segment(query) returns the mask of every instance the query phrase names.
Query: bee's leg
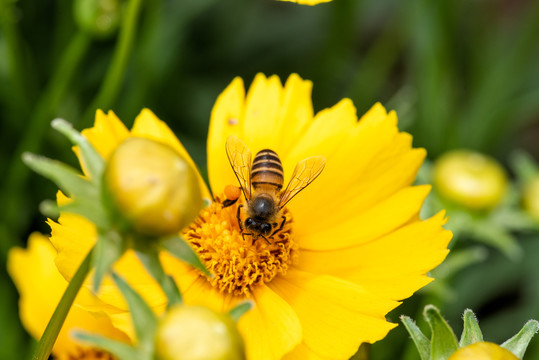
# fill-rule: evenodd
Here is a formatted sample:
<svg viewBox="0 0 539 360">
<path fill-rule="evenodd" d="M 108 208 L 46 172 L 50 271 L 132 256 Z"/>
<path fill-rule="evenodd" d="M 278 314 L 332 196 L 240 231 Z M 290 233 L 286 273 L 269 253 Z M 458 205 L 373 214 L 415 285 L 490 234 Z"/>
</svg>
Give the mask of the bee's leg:
<svg viewBox="0 0 539 360">
<path fill-rule="evenodd" d="M 286 217 L 284 216 L 282 216 L 282 220 L 283 219 L 280 225 L 280 227 L 273 232 L 270 237 L 272 237 L 281 230 L 282 230 L 286 221 Z"/>
<path fill-rule="evenodd" d="M 266 236 L 260 235 L 265 241 L 268 245 L 271 245 L 271 242 L 265 237 Z"/>
<path fill-rule="evenodd" d="M 242 234 L 243 235 L 244 230 L 242 225 L 241 216 L 241 208 L 243 207 L 243 203 L 242 205 L 239 205 L 237 209 L 237 219 L 240 230 L 240 231 Z"/>
<path fill-rule="evenodd" d="M 225 208 L 233 205 L 237 202 L 238 199 L 233 200 L 227 199 L 225 199 L 222 204 L 224 209 Z"/>
<path fill-rule="evenodd" d="M 253 236 L 253 234 L 249 233 L 243 233 L 242 231 L 242 237 L 245 242 L 245 235 L 248 235 Z M 254 244 L 254 239 L 253 242 Z"/>
</svg>

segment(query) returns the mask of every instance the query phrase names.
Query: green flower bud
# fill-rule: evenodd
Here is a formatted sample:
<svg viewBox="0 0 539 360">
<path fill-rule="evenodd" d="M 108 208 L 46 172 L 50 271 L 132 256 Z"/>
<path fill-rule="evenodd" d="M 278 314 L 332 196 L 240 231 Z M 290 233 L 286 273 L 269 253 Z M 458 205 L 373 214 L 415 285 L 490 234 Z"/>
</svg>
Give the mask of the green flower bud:
<svg viewBox="0 0 539 360">
<path fill-rule="evenodd" d="M 151 236 L 163 236 L 175 234 L 192 222 L 201 208 L 202 200 L 196 172 L 175 150 L 165 144 L 144 138 L 132 137 L 120 144 L 111 156 L 106 166 L 104 177 L 107 193 L 111 197 L 113 205 L 122 217 L 130 223 L 133 229 L 141 234 Z"/>
<path fill-rule="evenodd" d="M 478 342 L 459 349 L 450 356 L 448 360 L 518 360 L 518 357 L 516 356 L 510 351 L 496 344 L 488 342 Z"/>
<path fill-rule="evenodd" d="M 75 20 L 81 29 L 99 38 L 106 38 L 112 36 L 118 29 L 122 14 L 122 3 L 118 0 L 75 0 L 74 5 L 74 14 Z"/>
<path fill-rule="evenodd" d="M 531 181 L 529 181 L 526 185 L 523 191 L 523 206 L 529 215 L 538 220 L 539 220 L 539 176 L 535 176 Z"/>
<path fill-rule="evenodd" d="M 218 313 L 202 306 L 193 306 L 179 305 L 172 308 L 161 321 L 158 327 L 155 343 L 157 360 L 245 360 L 245 355 L 243 341 L 238 331 L 235 323 L 230 316 Z"/>
<path fill-rule="evenodd" d="M 508 182 L 506 173 L 499 163 L 494 159 L 490 157 L 479 153 L 466 150 L 454 150 L 443 155 L 435 162 L 433 178 L 435 189 L 444 197 L 456 203 L 472 209 L 480 210 L 493 208 L 500 202 L 506 191 Z"/>
</svg>

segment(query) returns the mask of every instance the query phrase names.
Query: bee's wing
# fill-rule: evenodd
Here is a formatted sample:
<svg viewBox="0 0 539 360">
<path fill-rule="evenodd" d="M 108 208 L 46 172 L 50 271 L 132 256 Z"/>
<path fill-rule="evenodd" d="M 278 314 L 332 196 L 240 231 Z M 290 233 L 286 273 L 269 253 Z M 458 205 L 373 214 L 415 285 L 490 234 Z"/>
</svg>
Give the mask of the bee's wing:
<svg viewBox="0 0 539 360">
<path fill-rule="evenodd" d="M 290 200 L 313 181 L 323 171 L 325 164 L 325 158 L 322 156 L 313 156 L 300 161 L 296 166 L 291 178 L 286 188 L 282 194 L 279 204 L 280 208 L 284 207 Z"/>
<path fill-rule="evenodd" d="M 246 200 L 250 200 L 251 196 L 251 183 L 250 179 L 251 167 L 251 153 L 248 147 L 238 138 L 232 135 L 228 137 L 226 144 L 226 150 L 229 161 L 243 191 Z"/>
</svg>

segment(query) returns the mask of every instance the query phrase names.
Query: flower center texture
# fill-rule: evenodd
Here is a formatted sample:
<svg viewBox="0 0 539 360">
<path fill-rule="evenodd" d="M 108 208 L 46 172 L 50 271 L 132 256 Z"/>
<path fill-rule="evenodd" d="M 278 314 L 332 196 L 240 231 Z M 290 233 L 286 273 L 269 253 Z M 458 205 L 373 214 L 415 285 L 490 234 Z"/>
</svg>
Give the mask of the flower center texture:
<svg viewBox="0 0 539 360">
<path fill-rule="evenodd" d="M 211 284 L 222 292 L 240 296 L 249 295 L 252 289 L 258 285 L 271 281 L 275 276 L 286 273 L 289 267 L 294 261 L 298 253 L 292 230 L 293 224 L 291 213 L 285 208 L 281 213 L 286 219 L 282 228 L 272 236 L 267 237 L 267 242 L 261 237 L 255 239 L 250 235 L 244 234 L 243 237 L 238 223 L 237 212 L 240 201 L 230 207 L 224 207 L 220 199 L 216 197 L 216 201 L 201 211 L 197 218 L 184 233 L 185 238 L 197 253 L 210 272 L 216 276 L 208 280 Z M 245 221 L 246 214 L 242 211 L 241 221 Z M 279 223 L 272 232 L 280 227 Z M 244 229 L 244 233 L 250 232 Z"/>
</svg>

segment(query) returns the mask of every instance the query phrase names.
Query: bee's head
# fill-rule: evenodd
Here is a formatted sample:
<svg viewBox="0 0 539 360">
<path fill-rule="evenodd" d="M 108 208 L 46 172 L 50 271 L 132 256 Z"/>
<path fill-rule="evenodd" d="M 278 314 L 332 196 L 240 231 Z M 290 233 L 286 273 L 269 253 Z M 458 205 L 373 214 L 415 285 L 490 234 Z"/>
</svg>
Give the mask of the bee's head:
<svg viewBox="0 0 539 360">
<path fill-rule="evenodd" d="M 245 220 L 244 224 L 247 229 L 263 236 L 267 236 L 271 235 L 272 227 L 269 223 L 256 221 L 256 220 L 250 217 Z"/>
</svg>

